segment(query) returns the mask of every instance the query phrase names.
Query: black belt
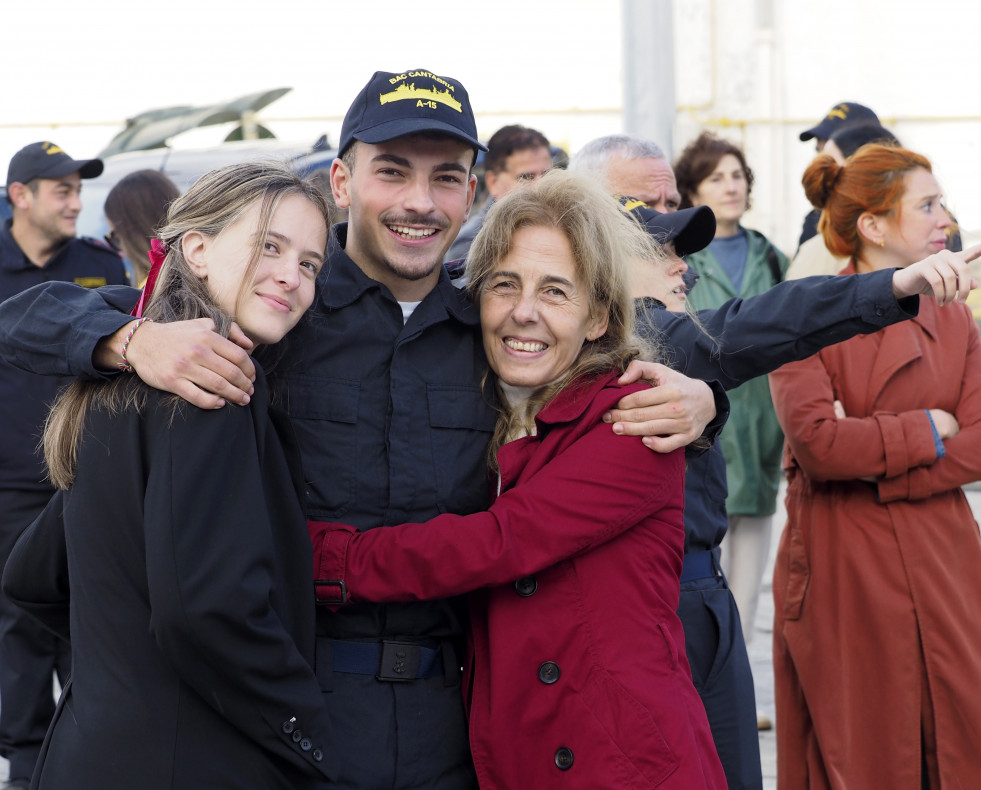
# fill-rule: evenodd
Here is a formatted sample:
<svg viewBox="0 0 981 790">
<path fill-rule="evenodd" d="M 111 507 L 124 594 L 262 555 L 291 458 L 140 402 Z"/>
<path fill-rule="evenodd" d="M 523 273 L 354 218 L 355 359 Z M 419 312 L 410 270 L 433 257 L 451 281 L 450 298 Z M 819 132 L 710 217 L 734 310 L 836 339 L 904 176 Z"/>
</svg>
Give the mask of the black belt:
<svg viewBox="0 0 981 790">
<path fill-rule="evenodd" d="M 717 547 L 710 550 L 704 550 L 685 553 L 683 560 L 683 566 L 680 581 L 682 583 L 708 578 L 715 578 L 721 575 L 718 555 L 721 550 Z"/>
<path fill-rule="evenodd" d="M 336 672 L 371 675 L 379 680 L 397 682 L 428 678 L 442 674 L 445 666 L 455 666 L 457 662 L 451 643 L 446 642 L 437 647 L 430 647 L 417 643 L 391 640 L 371 641 L 352 641 L 328 639 L 323 641 L 330 645 L 332 671 Z"/>
</svg>

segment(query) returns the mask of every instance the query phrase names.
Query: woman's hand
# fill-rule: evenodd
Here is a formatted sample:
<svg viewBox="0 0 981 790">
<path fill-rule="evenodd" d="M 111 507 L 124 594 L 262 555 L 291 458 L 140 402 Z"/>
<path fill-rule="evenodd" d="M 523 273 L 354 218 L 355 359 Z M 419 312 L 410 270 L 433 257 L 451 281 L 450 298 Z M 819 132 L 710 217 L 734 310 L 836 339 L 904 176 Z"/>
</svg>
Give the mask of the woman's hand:
<svg viewBox="0 0 981 790">
<path fill-rule="evenodd" d="M 959 423 L 954 415 L 942 409 L 929 409 L 929 413 L 941 439 L 948 439 L 957 435 L 960 431 L 960 427 Z"/>
<path fill-rule="evenodd" d="M 896 271 L 893 278 L 893 292 L 897 299 L 920 294 L 934 297 L 941 306 L 956 301 L 964 302 L 970 290 L 977 287 L 978 283 L 972 278 L 968 263 L 981 256 L 981 244 L 959 252 L 943 250 L 923 260 Z"/>
</svg>

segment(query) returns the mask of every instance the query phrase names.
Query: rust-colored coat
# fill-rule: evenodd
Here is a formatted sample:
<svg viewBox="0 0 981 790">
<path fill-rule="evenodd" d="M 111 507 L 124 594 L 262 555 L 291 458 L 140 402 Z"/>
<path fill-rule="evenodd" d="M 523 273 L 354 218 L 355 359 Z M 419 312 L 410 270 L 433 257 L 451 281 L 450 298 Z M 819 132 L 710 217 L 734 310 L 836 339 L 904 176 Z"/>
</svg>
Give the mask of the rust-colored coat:
<svg viewBox="0 0 981 790">
<path fill-rule="evenodd" d="M 772 398 L 787 438 L 788 524 L 781 540 L 773 584 L 776 607 L 774 635 L 778 788 L 783 789 L 920 790 L 922 729 L 932 788 L 978 788 L 981 780 L 981 537 L 960 485 L 981 479 L 981 346 L 971 314 L 961 304 L 941 308 L 924 297 L 918 318 L 828 348 L 811 358 L 771 373 Z M 938 460 L 927 408 L 941 408 L 955 415 L 962 431 L 944 443 L 946 456 Z M 833 400 L 841 400 L 847 418 L 835 419 Z"/>
</svg>

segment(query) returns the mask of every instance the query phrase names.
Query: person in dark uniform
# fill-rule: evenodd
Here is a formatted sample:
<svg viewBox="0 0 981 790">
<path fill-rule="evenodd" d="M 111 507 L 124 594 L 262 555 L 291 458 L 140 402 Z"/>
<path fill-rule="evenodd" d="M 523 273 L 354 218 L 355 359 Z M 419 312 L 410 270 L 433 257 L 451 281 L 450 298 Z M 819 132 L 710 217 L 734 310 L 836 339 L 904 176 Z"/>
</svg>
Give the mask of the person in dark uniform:
<svg viewBox="0 0 981 790">
<path fill-rule="evenodd" d="M 75 160 L 51 142 L 37 142 L 23 148 L 10 160 L 7 178 L 7 199 L 13 214 L 0 228 L 0 301 L 42 282 L 60 280 L 77 283 L 89 288 L 127 282 L 121 257 L 102 242 L 76 237 L 76 220 L 81 208 L 80 195 L 82 180 L 98 176 L 104 168 L 101 159 Z M 70 668 L 69 647 L 57 641 L 0 593 L 0 752 L 10 763 L 8 788 L 27 788 L 54 706 L 52 687 L 53 671 L 64 684 Z M 4 361 L 0 363 L 0 436 L 4 436 L 0 453 L 0 568 L 5 561 L 18 535 L 46 505 L 53 492 L 37 447 L 47 410 L 65 380 L 26 373 Z"/>
</svg>

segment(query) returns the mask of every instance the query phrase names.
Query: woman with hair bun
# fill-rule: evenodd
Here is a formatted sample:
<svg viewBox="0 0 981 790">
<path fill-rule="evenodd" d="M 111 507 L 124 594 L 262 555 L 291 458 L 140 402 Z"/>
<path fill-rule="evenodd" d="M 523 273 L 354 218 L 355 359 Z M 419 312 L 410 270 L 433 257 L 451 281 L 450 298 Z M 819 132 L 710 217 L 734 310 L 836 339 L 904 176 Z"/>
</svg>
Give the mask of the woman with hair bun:
<svg viewBox="0 0 981 790">
<path fill-rule="evenodd" d="M 831 156 L 841 165 L 862 146 L 871 143 L 900 147 L 900 142 L 891 132 L 874 122 L 844 126 L 835 131 L 826 143 L 822 152 Z M 818 233 L 801 243 L 786 274 L 786 279 L 790 280 L 817 275 L 835 275 L 847 264 L 847 257 L 839 257 L 831 253 L 825 245 L 823 237 Z M 960 247 L 949 247 L 954 250 Z"/>
<path fill-rule="evenodd" d="M 981 344 L 970 311 L 961 303 L 940 307 L 932 300 L 921 300 L 918 318 L 825 349 L 809 359 L 786 365 L 769 376 L 774 404 L 787 441 L 783 465 L 788 475 L 787 524 L 778 551 L 773 585 L 775 601 L 774 652 L 779 786 L 791 788 L 939 788 L 976 786 L 981 773 L 981 702 L 975 690 L 981 671 L 981 536 L 961 486 L 981 478 Z M 822 212 L 819 228 L 830 251 L 850 259 L 843 274 L 904 267 L 932 255 L 938 266 L 978 258 L 981 246 L 957 254 L 944 249 L 949 219 L 928 159 L 902 148 L 868 144 L 842 166 L 826 154 L 814 160 L 803 176 L 806 195 Z"/>
</svg>

